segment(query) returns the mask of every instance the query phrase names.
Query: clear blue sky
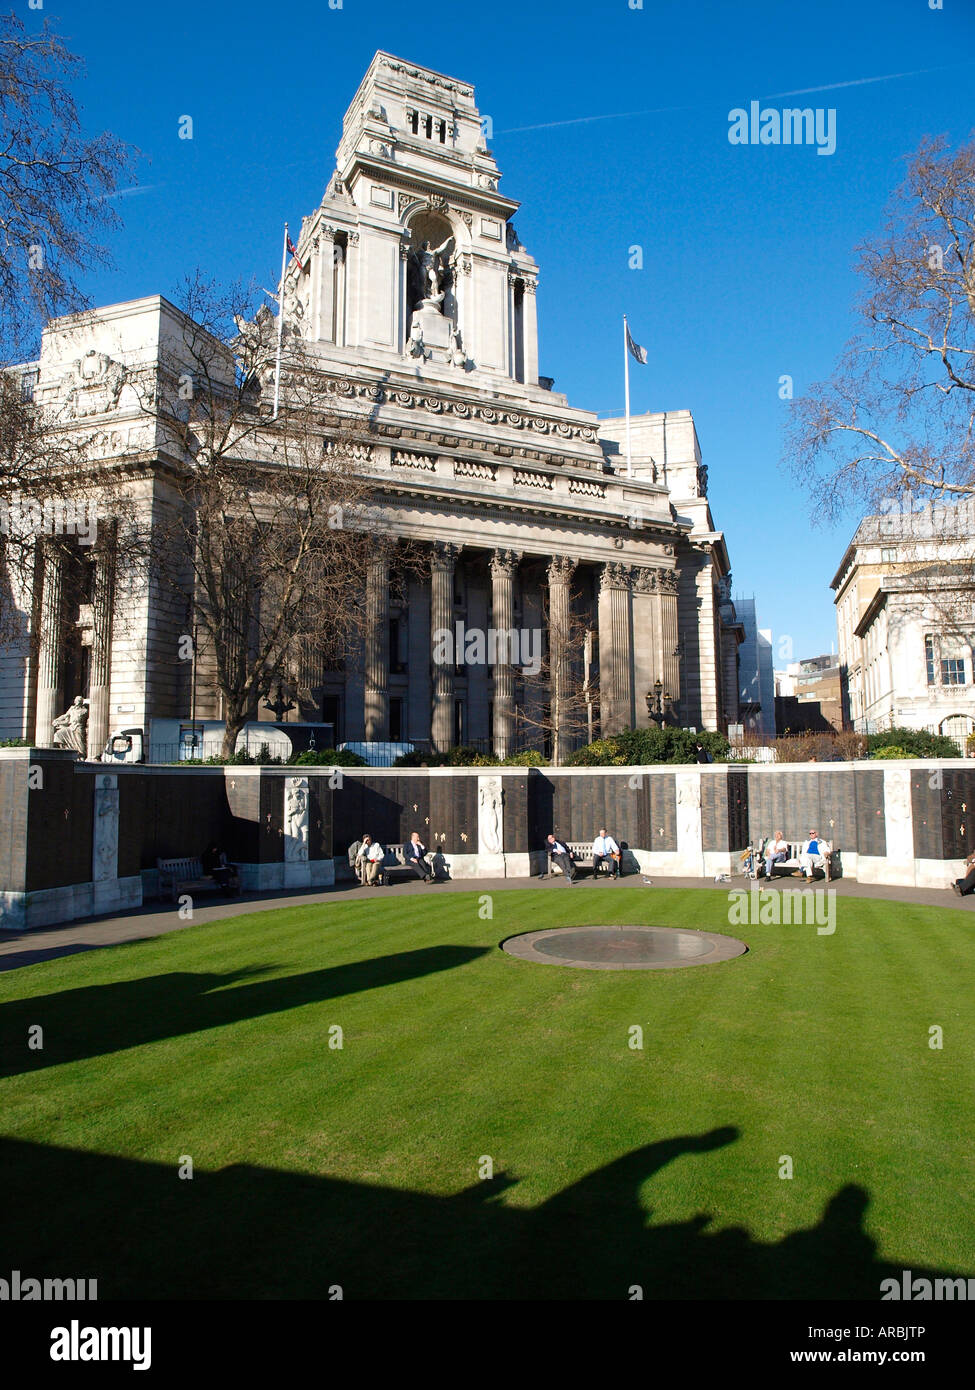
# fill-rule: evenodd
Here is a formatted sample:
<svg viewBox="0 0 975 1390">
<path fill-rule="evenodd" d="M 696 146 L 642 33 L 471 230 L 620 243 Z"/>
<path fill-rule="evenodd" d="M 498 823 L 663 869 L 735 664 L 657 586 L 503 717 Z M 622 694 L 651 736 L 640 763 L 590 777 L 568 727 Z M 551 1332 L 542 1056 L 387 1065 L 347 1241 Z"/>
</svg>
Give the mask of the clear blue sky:
<svg viewBox="0 0 975 1390">
<path fill-rule="evenodd" d="M 515 225 L 539 264 L 540 366 L 575 405 L 608 414 L 623 412 L 619 323 L 625 310 L 650 363 L 632 370 L 633 411 L 690 408 L 698 425 L 716 524 L 727 534 L 736 592 L 757 597 L 760 623 L 792 641 L 795 658 L 830 650 L 836 634 L 829 584 L 857 519 L 832 530 L 815 526 L 801 488 L 781 471 L 783 404 L 778 379 L 791 374 L 797 394 L 828 373 L 853 326 L 854 246 L 881 228 L 883 203 L 902 177 L 903 161 L 926 134 L 946 133 L 956 145 L 972 132 L 975 65 L 975 0 L 857 0 L 648 0 L 636 11 L 624 0 L 523 0 L 522 4 L 366 2 L 222 0 L 138 5 L 126 0 L 49 0 L 44 9 L 88 65 L 78 92 L 89 128 L 109 129 L 142 150 L 138 192 L 117 201 L 126 226 L 111 242 L 116 265 L 84 286 L 96 304 L 173 291 L 183 273 L 196 267 L 223 278 L 276 283 L 282 222 L 296 224 L 317 206 L 333 166 L 344 111 L 377 47 L 474 83 L 479 109 L 493 118 L 502 191 L 524 204 Z M 837 152 L 821 157 L 812 147 L 731 146 L 728 112 L 751 101 L 836 108 Z M 193 116 L 194 140 L 177 139 L 179 117 Z M 644 270 L 628 269 L 628 247 L 643 246 Z M 778 95 L 828 85 L 795 101 Z M 17 3 L 28 24 L 40 17 Z"/>
</svg>

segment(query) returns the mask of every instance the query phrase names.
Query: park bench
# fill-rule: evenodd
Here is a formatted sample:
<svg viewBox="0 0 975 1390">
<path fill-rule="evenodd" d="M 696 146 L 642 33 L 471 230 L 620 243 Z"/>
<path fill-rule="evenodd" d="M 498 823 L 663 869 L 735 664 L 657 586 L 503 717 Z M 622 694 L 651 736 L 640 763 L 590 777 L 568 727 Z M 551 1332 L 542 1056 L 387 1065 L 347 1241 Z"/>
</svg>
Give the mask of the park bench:
<svg viewBox="0 0 975 1390">
<path fill-rule="evenodd" d="M 393 880 L 393 875 L 398 879 L 404 876 L 408 880 L 418 881 L 416 873 L 412 866 L 406 861 L 404 843 L 392 843 L 384 846 L 385 852 L 383 863 L 382 883 L 388 886 Z M 426 856 L 429 863 L 441 851 L 434 847 L 428 847 Z M 445 863 L 444 872 L 447 867 Z"/>
<path fill-rule="evenodd" d="M 204 874 L 200 857 L 184 857 L 182 858 L 157 858 L 157 867 L 159 874 L 159 885 L 161 894 L 168 890 L 171 899 L 174 903 L 181 893 L 221 892 L 225 891 L 216 880 Z M 239 884 L 239 867 L 230 863 L 228 867 L 236 870 Z"/>
<path fill-rule="evenodd" d="M 592 842 L 564 841 L 573 857 L 577 876 L 593 875 L 592 850 Z M 628 853 L 627 849 L 622 849 L 620 864 L 620 871 L 621 877 L 628 867 L 627 863 Z M 549 873 L 563 873 L 562 867 L 549 858 Z M 608 874 L 609 870 L 604 867 L 603 872 Z"/>
<path fill-rule="evenodd" d="M 798 841 L 787 841 L 788 859 L 780 860 L 772 866 L 772 876 L 789 874 L 791 876 L 801 871 L 800 856 L 806 840 L 804 838 Z M 813 878 L 823 872 L 826 882 L 831 881 L 833 868 L 832 861 L 833 856 L 839 853 L 834 845 L 825 856 L 825 869 L 814 867 Z M 764 864 L 766 842 L 762 842 L 761 850 L 755 850 L 755 870 L 752 877 L 757 877 L 758 864 Z"/>
</svg>

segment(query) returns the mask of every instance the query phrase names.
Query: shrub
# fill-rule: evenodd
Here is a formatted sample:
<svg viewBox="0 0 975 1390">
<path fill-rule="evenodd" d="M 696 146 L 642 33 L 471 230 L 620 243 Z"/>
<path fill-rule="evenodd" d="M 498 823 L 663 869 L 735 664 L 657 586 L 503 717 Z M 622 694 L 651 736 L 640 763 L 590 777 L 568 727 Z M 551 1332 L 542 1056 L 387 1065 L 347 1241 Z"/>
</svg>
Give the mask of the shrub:
<svg viewBox="0 0 975 1390">
<path fill-rule="evenodd" d="M 775 751 L 775 759 L 777 763 L 852 761 L 865 756 L 867 751 L 867 741 L 864 736 L 850 731 L 835 732 L 807 732 L 775 739 L 771 744 Z"/>
<path fill-rule="evenodd" d="M 0 748 L 20 748 L 32 746 L 30 741 L 20 738 L 14 738 L 12 739 L 0 740 Z"/>
<path fill-rule="evenodd" d="M 530 749 L 510 756 L 502 761 L 502 765 L 509 766 L 538 767 L 549 766 L 549 763 L 538 750 Z"/>
<path fill-rule="evenodd" d="M 960 758 L 960 750 L 955 740 L 943 735 L 935 735 L 926 730 L 918 730 L 900 727 L 894 727 L 880 733 L 868 736 L 867 743 L 871 756 L 875 756 L 880 748 L 895 746 L 904 750 L 902 756 L 920 758 L 940 757 L 947 758 Z"/>
<path fill-rule="evenodd" d="M 368 766 L 367 760 L 360 755 L 350 750 L 320 749 L 305 751 L 294 757 L 291 761 L 294 766 L 330 766 L 359 767 Z"/>
<path fill-rule="evenodd" d="M 727 738 L 721 733 L 710 731 L 692 733 L 682 728 L 653 728 L 628 730 L 594 742 L 570 755 L 567 764 L 578 766 L 626 766 L 668 763 L 688 764 L 696 762 L 696 746 L 699 742 L 715 761 L 725 761 L 728 756 L 729 746 Z"/>
<path fill-rule="evenodd" d="M 895 745 L 890 745 L 878 749 L 872 756 L 875 759 L 905 759 L 911 756 L 906 750 L 899 746 Z"/>
</svg>

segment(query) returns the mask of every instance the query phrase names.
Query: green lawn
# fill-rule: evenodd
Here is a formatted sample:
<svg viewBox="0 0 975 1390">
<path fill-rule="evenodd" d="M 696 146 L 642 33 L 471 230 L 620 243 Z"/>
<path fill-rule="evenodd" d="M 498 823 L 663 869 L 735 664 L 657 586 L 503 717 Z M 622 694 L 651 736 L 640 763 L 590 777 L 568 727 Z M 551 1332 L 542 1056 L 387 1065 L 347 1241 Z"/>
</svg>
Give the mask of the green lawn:
<svg viewBox="0 0 975 1390">
<path fill-rule="evenodd" d="M 337 1283 L 347 1297 L 624 1297 L 638 1284 L 646 1297 L 875 1297 L 889 1273 L 974 1275 L 972 1106 L 975 1093 L 975 934 L 970 913 L 839 897 L 835 935 L 807 926 L 728 926 L 725 892 L 582 884 L 572 889 L 502 891 L 493 896 L 493 920 L 480 917 L 477 892 L 382 897 L 239 916 L 135 944 L 61 958 L 0 976 L 0 1141 L 4 1208 L 0 1274 L 99 1278 L 99 1297 L 322 1297 Z M 585 922 L 639 922 L 726 931 L 747 941 L 750 954 L 724 964 L 660 972 L 591 972 L 515 960 L 497 944 L 518 931 Z M 44 1028 L 44 1051 L 27 1049 L 30 1026 Z M 644 1028 L 643 1051 L 627 1046 L 633 1024 Z M 193 1181 L 177 1176 L 182 1155 L 193 1157 Z M 943 1049 L 928 1047 L 931 1025 L 944 1029 Z M 342 1050 L 328 1046 L 334 1024 L 344 1031 Z M 794 1177 L 779 1177 L 781 1156 L 791 1156 Z M 493 1162 L 493 1179 L 478 1176 L 485 1155 Z"/>
</svg>

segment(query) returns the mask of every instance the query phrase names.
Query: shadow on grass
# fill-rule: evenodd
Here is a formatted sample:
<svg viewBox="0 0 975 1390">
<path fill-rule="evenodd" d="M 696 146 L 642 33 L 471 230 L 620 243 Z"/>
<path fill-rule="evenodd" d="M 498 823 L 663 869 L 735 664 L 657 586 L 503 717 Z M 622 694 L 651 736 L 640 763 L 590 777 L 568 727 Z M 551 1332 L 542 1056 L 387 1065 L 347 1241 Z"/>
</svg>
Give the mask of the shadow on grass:
<svg viewBox="0 0 975 1390">
<path fill-rule="evenodd" d="M 176 1153 L 166 1166 L 0 1139 L 7 1212 L 3 1259 L 24 1277 L 97 1278 L 99 1298 L 326 1298 L 336 1284 L 347 1299 L 628 1299 L 637 1285 L 645 1299 L 879 1299 L 881 1279 L 900 1276 L 900 1269 L 879 1259 L 863 1225 L 869 1199 L 863 1188 L 847 1185 L 833 1196 L 816 1225 L 766 1246 L 742 1228 L 711 1233 L 706 1213 L 676 1224 L 650 1226 L 638 1190 L 665 1165 L 721 1149 L 738 1138 L 738 1130 L 728 1128 L 651 1143 L 583 1178 L 534 1210 L 511 1207 L 498 1200 L 514 1180 L 505 1174 L 449 1197 L 240 1165 L 179 1180 Z M 914 1266 L 915 1277 L 952 1277 Z M 702 1195 L 707 1191 L 706 1172 L 699 1175 Z"/>
<path fill-rule="evenodd" d="M 255 971 L 238 971 L 221 974 L 178 972 L 113 983 L 87 986 L 0 1005 L 0 1076 L 8 1076 L 96 1056 L 410 980 L 463 965 L 487 953 L 487 949 L 444 945 L 397 953 L 315 971 L 226 988 Z M 43 1050 L 28 1049 L 28 1030 L 35 1025 L 43 1027 Z"/>
</svg>

